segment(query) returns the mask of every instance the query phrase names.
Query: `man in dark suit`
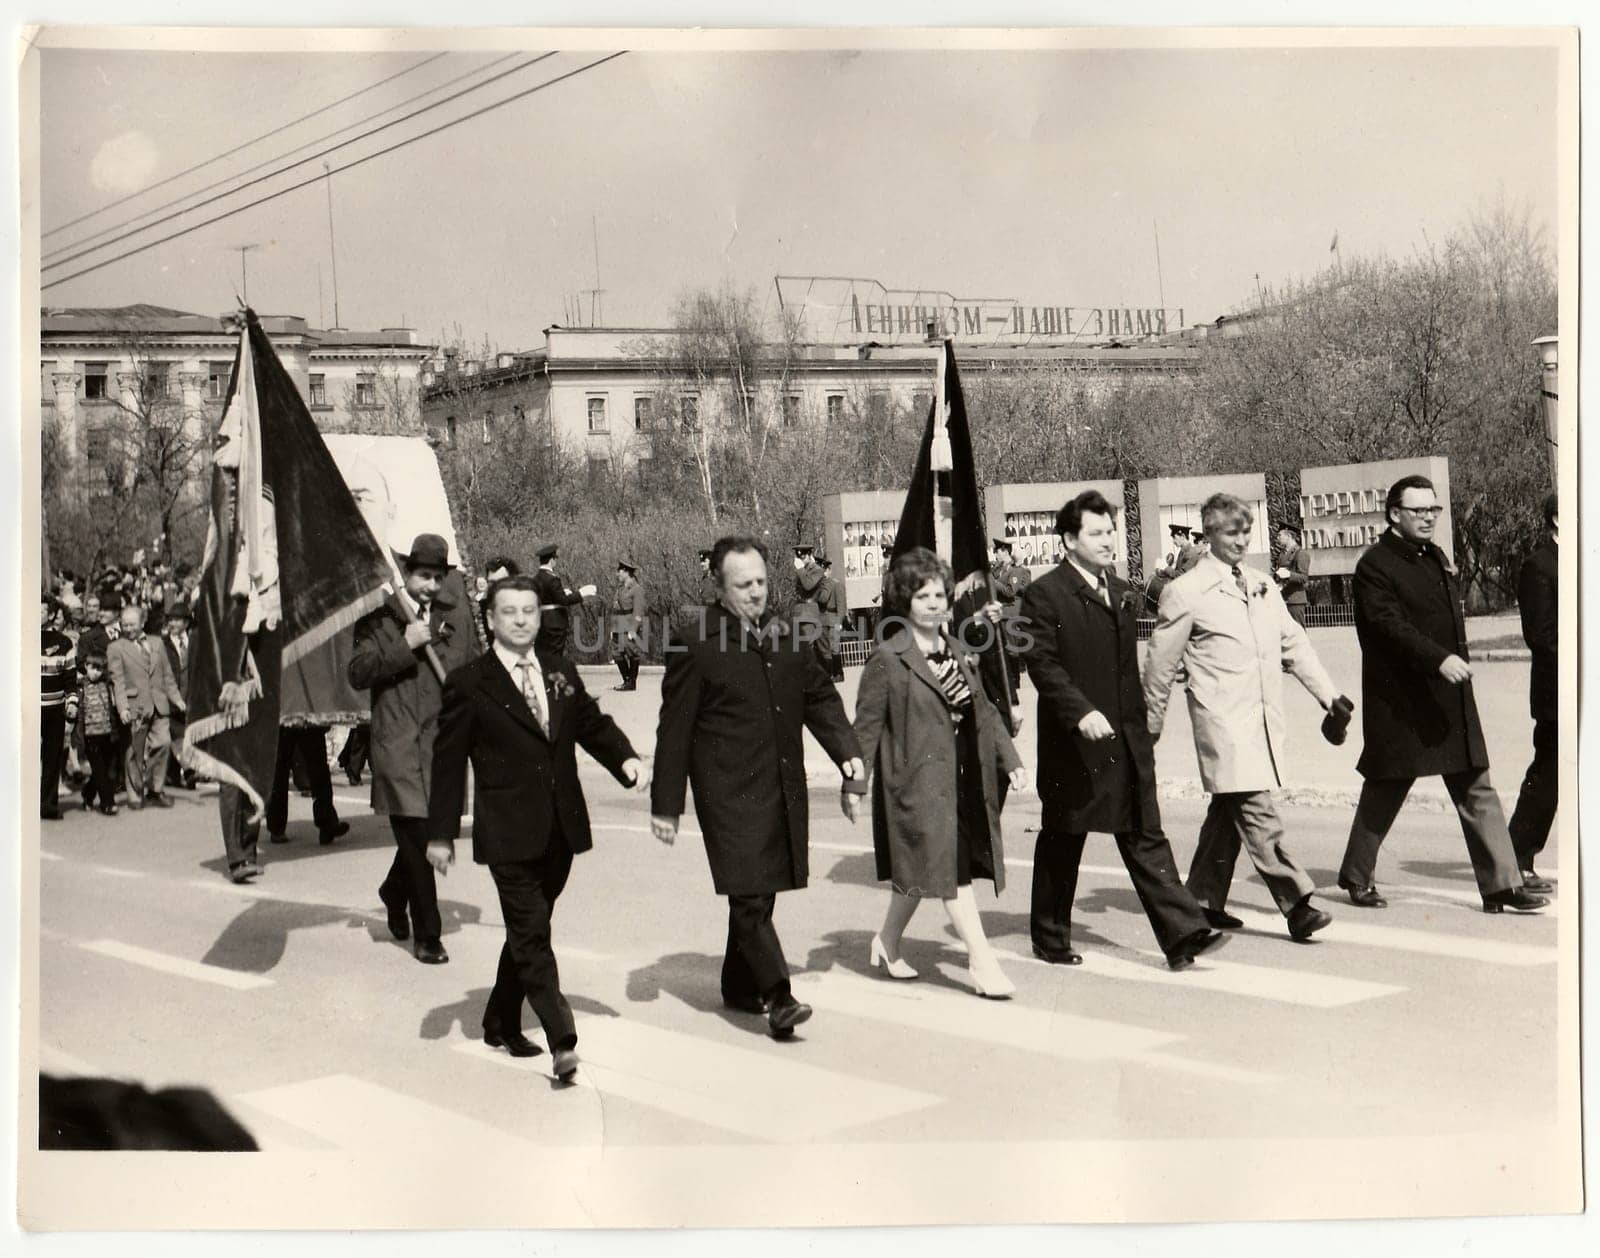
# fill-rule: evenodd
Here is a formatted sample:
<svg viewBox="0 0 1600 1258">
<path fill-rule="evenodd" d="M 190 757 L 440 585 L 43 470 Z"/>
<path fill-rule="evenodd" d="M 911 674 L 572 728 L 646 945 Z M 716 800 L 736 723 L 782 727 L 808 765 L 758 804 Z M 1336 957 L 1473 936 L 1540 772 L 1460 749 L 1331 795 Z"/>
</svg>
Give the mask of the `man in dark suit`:
<svg viewBox="0 0 1600 1258">
<path fill-rule="evenodd" d="M 1038 693 L 1038 786 L 1043 805 L 1042 825 L 1035 849 L 1030 928 L 1035 955 L 1052 963 L 1078 965 L 1083 957 L 1071 948 L 1071 913 L 1087 831 L 1111 832 L 1160 946 L 1174 971 L 1191 967 L 1196 957 L 1226 937 L 1209 928 L 1201 907 L 1180 880 L 1170 845 L 1161 828 L 1151 738 L 1136 656 L 1138 596 L 1113 571 L 1115 532 L 1112 508 L 1103 495 L 1089 489 L 1063 505 L 1055 524 L 1068 559 L 1031 585 L 1022 597 L 1023 629 L 1029 639 L 1027 667 Z"/>
<path fill-rule="evenodd" d="M 1415 474 L 1396 481 L 1385 499 L 1389 528 L 1359 559 L 1354 576 L 1355 620 L 1362 656 L 1364 746 L 1356 768 L 1365 778 L 1338 879 L 1356 906 L 1387 907 L 1374 882 L 1377 854 L 1416 777 L 1441 775 L 1459 815 L 1485 912 L 1536 911 L 1549 901 L 1524 889 L 1500 800 L 1490 781 L 1488 757 L 1474 697 L 1462 605 L 1452 564 L 1432 540 L 1441 508 L 1430 480 Z"/>
<path fill-rule="evenodd" d="M 587 693 L 575 667 L 565 657 L 535 649 L 542 618 L 535 577 L 514 576 L 494 584 L 487 599 L 493 643 L 489 651 L 447 676 L 433 762 L 427 855 L 434 868 L 445 874 L 454 860 L 454 842 L 460 831 L 468 763 L 473 767 L 473 857 L 488 866 L 497 888 L 506 930 L 495 981 L 483 1017 L 485 1042 L 523 1057 L 538 1051 L 520 1032 L 520 1011 L 525 996 L 539 1018 L 552 1054 L 553 1073 L 565 1082 L 575 1073 L 577 1035 L 570 1007 L 561 992 L 551 933 L 553 907 L 567 881 L 574 855 L 592 849 L 590 825 L 574 751 L 579 744 L 625 785 L 644 791 L 650 776 L 626 737 Z"/>
<path fill-rule="evenodd" d="M 690 782 L 716 891 L 729 899 L 729 928 L 720 986 L 725 1005 L 741 1012 L 766 1014 L 773 1037 L 786 1039 L 813 1011 L 792 996 L 787 965 L 773 922 L 776 893 L 805 887 L 808 876 L 808 803 L 802 732 L 808 728 L 847 779 L 863 776 L 859 747 L 841 701 L 812 646 L 769 611 L 767 552 L 755 538 L 730 535 L 715 542 L 711 563 L 720 601 L 668 646 L 656 745 L 651 824 L 657 839 L 670 845 L 675 839 Z"/>
<path fill-rule="evenodd" d="M 561 656 L 567 652 L 570 631 L 570 607 L 581 606 L 584 598 L 598 593 L 593 585 L 574 590 L 553 570 L 559 547 L 556 543 L 547 543 L 537 550 L 539 566 L 534 578 L 543 620 L 535 646 L 539 652 Z M 489 627 L 492 619 L 486 608 L 485 623 Z"/>
<path fill-rule="evenodd" d="M 1530 708 L 1534 721 L 1534 757 L 1528 768 L 1508 827 L 1526 889 L 1537 892 L 1552 890 L 1552 883 L 1534 873 L 1534 859 L 1544 848 L 1558 808 L 1558 760 L 1558 499 L 1552 492 L 1545 500 L 1543 510 L 1547 534 L 1523 565 L 1519 582 L 1519 604 L 1524 638 L 1531 651 Z"/>
<path fill-rule="evenodd" d="M 189 642 L 192 613 L 187 601 L 180 597 L 170 598 L 164 608 L 162 640 L 166 649 L 169 665 L 179 692 L 187 697 Z M 193 790 L 196 782 L 196 773 L 183 767 L 175 754 L 169 761 L 166 776 L 166 786 Z M 186 721 L 184 712 L 174 712 L 169 718 L 171 741 L 173 748 L 181 748 L 186 730 Z"/>
<path fill-rule="evenodd" d="M 458 603 L 439 594 L 449 566 L 447 542 L 436 534 L 419 534 L 401 563 L 406 577 L 402 588 L 356 624 L 348 677 L 353 688 L 371 690 L 372 807 L 375 813 L 389 816 L 397 853 L 378 894 L 387 911 L 389 930 L 399 941 L 415 935 L 414 954 L 425 965 L 449 961 L 440 939 L 442 929 L 433 870 L 426 855 L 432 761 L 442 694 L 442 677 L 475 654 L 469 600 Z"/>
</svg>

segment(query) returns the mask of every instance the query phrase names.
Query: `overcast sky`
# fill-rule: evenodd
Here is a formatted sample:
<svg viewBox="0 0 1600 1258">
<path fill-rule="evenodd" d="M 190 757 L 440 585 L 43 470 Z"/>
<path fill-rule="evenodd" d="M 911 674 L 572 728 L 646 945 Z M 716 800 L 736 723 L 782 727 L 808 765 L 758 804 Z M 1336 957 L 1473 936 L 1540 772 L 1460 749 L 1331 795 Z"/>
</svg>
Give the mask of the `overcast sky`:
<svg viewBox="0 0 1600 1258">
<path fill-rule="evenodd" d="M 730 281 L 771 294 L 774 274 L 846 276 L 1040 305 L 1107 306 L 1183 306 L 1187 322 L 1211 319 L 1253 299 L 1256 274 L 1269 286 L 1324 266 L 1336 231 L 1343 254 L 1422 248 L 1503 195 L 1553 234 L 1556 215 L 1555 53 L 1539 49 L 758 53 L 634 53 L 332 179 L 341 325 L 358 329 L 404 324 L 513 350 L 538 346 L 544 326 L 564 321 L 566 297 L 595 286 L 595 234 L 606 323 L 658 325 L 682 289 Z M 393 82 L 43 242 L 47 254 L 179 194 L 273 157 L 472 70 L 486 78 L 496 54 L 454 52 L 422 66 L 426 54 L 191 54 L 46 50 L 41 70 L 41 219 L 46 232 L 405 69 Z M 114 305 L 143 301 L 213 314 L 232 305 L 246 243 L 252 306 L 332 325 L 333 288 L 326 186 L 321 182 L 43 293 L 45 305 Z M 336 164 L 601 56 L 564 52 L 449 107 L 341 151 Z M 320 162 L 257 189 L 261 192 L 321 173 Z M 44 272 L 48 281 L 108 255 Z M 1163 277 L 1158 284 L 1153 226 L 1158 224 Z"/>
</svg>

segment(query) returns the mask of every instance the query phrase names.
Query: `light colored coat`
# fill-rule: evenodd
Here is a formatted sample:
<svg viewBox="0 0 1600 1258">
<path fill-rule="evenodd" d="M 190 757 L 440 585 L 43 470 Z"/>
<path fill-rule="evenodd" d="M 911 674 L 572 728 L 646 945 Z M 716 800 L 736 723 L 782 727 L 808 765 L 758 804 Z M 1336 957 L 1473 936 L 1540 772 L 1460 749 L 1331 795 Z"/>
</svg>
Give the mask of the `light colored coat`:
<svg viewBox="0 0 1600 1258">
<path fill-rule="evenodd" d="M 1244 569 L 1250 597 L 1240 591 L 1229 567 L 1210 554 L 1193 569 L 1170 583 L 1163 592 L 1143 680 L 1151 736 L 1160 735 L 1172 685 L 1181 665 L 1186 669 L 1189 708 L 1201 778 L 1206 789 L 1214 794 L 1271 790 L 1280 786 L 1287 758 L 1282 691 L 1283 671 L 1291 672 L 1325 708 L 1341 693 L 1319 661 L 1303 628 L 1292 619 L 1276 587 L 1258 573 Z"/>
</svg>

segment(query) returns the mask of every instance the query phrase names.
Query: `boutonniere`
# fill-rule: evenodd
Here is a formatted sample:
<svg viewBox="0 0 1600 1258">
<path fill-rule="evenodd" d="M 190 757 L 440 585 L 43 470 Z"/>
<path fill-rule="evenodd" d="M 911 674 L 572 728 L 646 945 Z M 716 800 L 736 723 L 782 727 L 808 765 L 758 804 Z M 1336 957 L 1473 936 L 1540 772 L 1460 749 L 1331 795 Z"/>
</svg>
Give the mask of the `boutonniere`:
<svg viewBox="0 0 1600 1258">
<path fill-rule="evenodd" d="M 1263 578 L 1252 591 L 1252 597 L 1259 598 L 1264 598 L 1268 591 L 1268 584 Z"/>
<path fill-rule="evenodd" d="M 1139 599 L 1130 589 L 1121 593 L 1120 606 L 1123 613 L 1136 613 L 1139 608 Z"/>
<path fill-rule="evenodd" d="M 553 670 L 546 674 L 546 689 L 549 694 L 563 699 L 572 697 L 575 693 L 575 689 L 569 677 L 562 670 Z"/>
</svg>

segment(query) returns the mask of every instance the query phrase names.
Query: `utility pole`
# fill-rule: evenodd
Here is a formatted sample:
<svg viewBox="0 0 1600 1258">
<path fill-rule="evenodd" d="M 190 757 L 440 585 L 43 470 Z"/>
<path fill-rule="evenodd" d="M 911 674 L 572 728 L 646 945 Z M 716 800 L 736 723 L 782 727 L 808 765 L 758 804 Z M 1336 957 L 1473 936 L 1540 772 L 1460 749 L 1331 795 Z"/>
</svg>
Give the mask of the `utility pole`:
<svg viewBox="0 0 1600 1258">
<path fill-rule="evenodd" d="M 1159 232 L 1157 223 L 1154 219 L 1152 223 L 1155 246 L 1155 257 L 1158 276 L 1158 294 L 1161 307 L 1165 311 L 1164 282 L 1162 276 L 1162 268 L 1159 241 Z"/>
<path fill-rule="evenodd" d="M 330 164 L 324 161 L 326 180 L 330 243 L 330 254 L 332 271 L 334 320 L 334 329 L 340 328 L 339 298 L 338 292 L 336 252 Z"/>
<path fill-rule="evenodd" d="M 246 256 L 249 251 L 260 247 L 255 242 L 234 247 L 241 253 L 241 266 L 242 296 L 244 301 L 248 306 L 248 282 Z"/>
</svg>

